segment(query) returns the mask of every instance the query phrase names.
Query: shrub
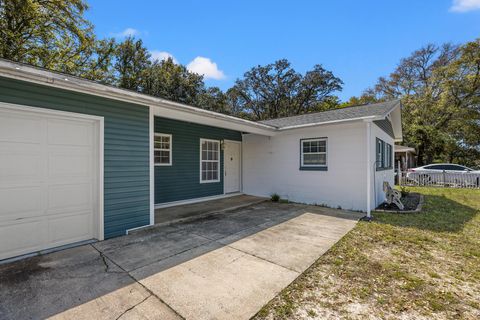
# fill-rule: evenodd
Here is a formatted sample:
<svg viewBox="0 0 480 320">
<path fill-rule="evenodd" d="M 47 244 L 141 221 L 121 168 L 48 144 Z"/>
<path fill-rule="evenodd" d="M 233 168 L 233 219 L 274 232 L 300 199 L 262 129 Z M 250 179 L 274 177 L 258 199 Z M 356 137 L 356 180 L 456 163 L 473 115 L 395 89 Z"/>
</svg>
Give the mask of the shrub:
<svg viewBox="0 0 480 320">
<path fill-rule="evenodd" d="M 403 198 L 407 196 L 408 196 L 409 192 L 406 187 L 402 186 L 400 191 L 401 193 L 401 197 Z"/>
<path fill-rule="evenodd" d="M 277 194 L 275 193 L 271 195 L 271 201 L 276 202 L 278 202 L 280 200 L 280 196 Z"/>
</svg>

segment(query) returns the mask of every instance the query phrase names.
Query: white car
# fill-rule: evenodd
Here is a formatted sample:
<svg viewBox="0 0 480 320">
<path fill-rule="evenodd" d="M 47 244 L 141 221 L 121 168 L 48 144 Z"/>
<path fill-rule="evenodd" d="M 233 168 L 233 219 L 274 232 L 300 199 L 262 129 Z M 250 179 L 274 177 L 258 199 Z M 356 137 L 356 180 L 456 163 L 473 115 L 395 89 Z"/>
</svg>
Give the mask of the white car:
<svg viewBox="0 0 480 320">
<path fill-rule="evenodd" d="M 457 164 L 452 164 L 445 163 L 441 164 L 432 164 L 416 168 L 407 169 L 406 179 L 414 182 L 419 185 L 437 185 L 463 187 L 480 187 L 480 170 L 476 170 Z"/>
<path fill-rule="evenodd" d="M 432 164 L 420 167 L 408 169 L 407 172 L 430 173 L 428 172 L 435 173 L 442 172 L 463 173 L 467 172 L 474 173 L 480 173 L 480 170 L 476 170 L 466 167 L 462 165 L 454 164 L 443 163 L 439 164 Z"/>
</svg>

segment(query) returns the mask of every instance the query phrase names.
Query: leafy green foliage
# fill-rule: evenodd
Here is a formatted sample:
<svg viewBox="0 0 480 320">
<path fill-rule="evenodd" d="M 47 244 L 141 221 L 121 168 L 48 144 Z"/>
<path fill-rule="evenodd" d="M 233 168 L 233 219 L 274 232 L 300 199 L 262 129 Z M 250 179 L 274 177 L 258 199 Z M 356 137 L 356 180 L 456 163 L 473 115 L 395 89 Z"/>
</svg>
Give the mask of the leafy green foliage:
<svg viewBox="0 0 480 320">
<path fill-rule="evenodd" d="M 447 162 L 454 162 L 472 166 L 480 166 L 480 40 L 476 40 L 461 46 L 456 46 L 449 44 L 438 46 L 430 44 L 414 52 L 408 57 L 401 60 L 395 71 L 386 78 L 380 78 L 374 88 L 369 89 L 359 98 L 352 98 L 351 102 L 364 101 L 369 102 L 401 98 L 403 105 L 403 117 L 404 143 L 417 149 L 419 165 L 432 163 L 436 161 Z"/>
<path fill-rule="evenodd" d="M 191 105 L 197 105 L 200 95 L 205 89 L 205 87 L 202 76 L 189 72 L 184 65 L 175 64 L 170 57 L 168 60 L 156 61 L 151 64 L 146 71 L 142 91 L 147 94 Z"/>
<path fill-rule="evenodd" d="M 283 59 L 271 64 L 255 67 L 245 73 L 243 79 L 238 79 L 233 87 L 227 93 L 232 101 L 233 110 L 240 110 L 252 120 L 261 120 L 289 116 L 324 110 L 338 106 L 337 98 L 333 96 L 333 92 L 341 90 L 343 83 L 339 78 L 335 77 L 331 71 L 326 70 L 320 65 L 315 65 L 313 69 L 303 75 L 295 71 L 288 60 Z"/>
<path fill-rule="evenodd" d="M 113 40 L 97 41 L 93 31 L 93 26 L 83 16 L 88 7 L 84 0 L 0 0 L 0 57 L 70 74 L 74 74 L 96 80 L 109 78 L 108 72 L 113 46 Z"/>
<path fill-rule="evenodd" d="M 253 67 L 226 92 L 216 87 L 206 87 L 202 76 L 188 71 L 185 66 L 174 63 L 172 59 L 153 61 L 142 41 L 130 37 L 117 44 L 114 39 L 97 39 L 92 25 L 84 16 L 88 6 L 84 0 L 0 0 L 0 57 L 78 76 L 214 111 L 254 120 L 260 120 L 295 115 L 396 98 L 401 98 L 403 103 L 403 124 L 405 144 L 417 148 L 419 165 L 436 161 L 455 162 L 471 166 L 480 166 L 480 39 L 461 46 L 446 44 L 442 46 L 428 45 L 412 53 L 409 57 L 402 59 L 396 69 L 387 77 L 380 78 L 374 87 L 366 90 L 360 97 L 353 97 L 343 105 L 333 93 L 342 89 L 343 82 L 331 72 L 317 64 L 303 75 L 294 70 L 288 60 L 284 59 L 262 66 Z"/>
<path fill-rule="evenodd" d="M 271 201 L 275 202 L 279 202 L 280 200 L 280 196 L 277 194 L 275 193 L 271 195 Z"/>
<path fill-rule="evenodd" d="M 115 62 L 114 66 L 115 74 L 115 84 L 119 87 L 136 91 L 141 91 L 147 76 L 147 69 L 150 65 L 150 55 L 144 46 L 142 40 L 136 40 L 132 37 L 128 37 L 123 42 L 117 45 L 115 52 Z"/>
</svg>

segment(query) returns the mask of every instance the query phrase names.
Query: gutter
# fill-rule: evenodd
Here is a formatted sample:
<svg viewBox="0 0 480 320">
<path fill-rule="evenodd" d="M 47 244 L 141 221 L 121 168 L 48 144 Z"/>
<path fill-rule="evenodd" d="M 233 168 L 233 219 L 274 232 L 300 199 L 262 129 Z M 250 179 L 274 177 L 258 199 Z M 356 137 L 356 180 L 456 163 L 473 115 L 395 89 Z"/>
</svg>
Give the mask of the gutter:
<svg viewBox="0 0 480 320">
<path fill-rule="evenodd" d="M 195 114 L 202 117 L 206 117 L 217 120 L 221 120 L 242 125 L 259 130 L 264 130 L 263 135 L 273 135 L 278 132 L 324 125 L 356 121 L 367 121 L 382 120 L 396 108 L 400 102 L 393 107 L 383 115 L 379 116 L 369 116 L 338 120 L 279 127 L 243 119 L 191 106 L 144 94 L 99 83 L 74 76 L 67 75 L 20 63 L 7 60 L 0 58 L 0 75 L 5 77 L 72 91 L 82 93 L 138 104 L 150 107 L 157 107 L 169 109 L 175 111 Z M 401 138 L 395 138 L 396 142 L 401 141 Z"/>
<path fill-rule="evenodd" d="M 363 117 L 353 118 L 348 119 L 336 120 L 322 122 L 305 124 L 289 126 L 285 127 L 277 128 L 278 131 L 282 131 L 289 130 L 304 128 L 317 126 L 322 125 L 341 123 L 355 121 L 361 121 L 359 120 L 367 121 L 371 121 L 384 119 L 386 117 L 380 116 L 367 116 Z"/>
<path fill-rule="evenodd" d="M 273 132 L 277 130 L 275 127 L 268 125 L 235 117 L 214 112 L 152 96 L 107 85 L 101 84 L 74 76 L 67 75 L 45 70 L 31 66 L 9 61 L 4 59 L 0 59 L 0 76 L 45 85 L 62 89 L 104 97 L 147 106 L 156 106 L 184 112 L 193 113 L 203 116 L 235 123 Z"/>
</svg>

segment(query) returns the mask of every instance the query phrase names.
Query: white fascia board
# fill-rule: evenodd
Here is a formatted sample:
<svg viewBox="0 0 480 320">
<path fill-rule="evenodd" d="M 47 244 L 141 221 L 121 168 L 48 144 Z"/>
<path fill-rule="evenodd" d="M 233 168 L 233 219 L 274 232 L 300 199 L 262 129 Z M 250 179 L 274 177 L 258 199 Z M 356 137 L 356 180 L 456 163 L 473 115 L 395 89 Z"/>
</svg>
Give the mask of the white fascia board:
<svg viewBox="0 0 480 320">
<path fill-rule="evenodd" d="M 392 125 L 394 131 L 395 141 L 396 142 L 401 142 L 403 139 L 402 121 L 401 118 L 401 105 L 400 102 L 396 108 L 395 108 L 390 112 Z"/>
<path fill-rule="evenodd" d="M 223 117 L 214 117 L 216 116 L 206 117 L 201 114 L 196 113 L 189 110 L 173 110 L 170 108 L 165 107 L 161 105 L 153 106 L 153 111 L 155 116 L 194 123 L 233 130 L 269 136 L 274 136 L 277 130 L 274 128 L 270 128 L 266 129 L 261 127 L 257 127 L 244 123 L 241 121 L 237 121 L 237 118 L 233 118 L 236 120 L 226 119 Z"/>
<path fill-rule="evenodd" d="M 251 133 L 269 136 L 273 136 L 277 133 L 283 131 L 339 123 L 362 120 L 369 121 L 384 119 L 386 115 L 381 117 L 373 116 L 355 118 L 329 121 L 324 122 L 290 126 L 281 128 L 218 113 L 152 96 L 147 95 L 107 85 L 100 84 L 95 82 L 77 77 L 49 71 L 31 66 L 2 59 L 0 59 L 0 76 L 76 92 L 138 104 L 147 107 L 154 106 L 154 114 L 158 116 L 187 121 Z M 396 141 L 401 141 L 402 137 L 401 126 L 397 124 L 401 119 L 401 115 L 397 114 L 393 122 Z M 400 102 L 398 106 L 389 112 L 395 114 L 395 111 L 400 109 Z"/>
<path fill-rule="evenodd" d="M 384 119 L 384 117 L 371 116 L 366 116 L 368 117 L 361 117 L 348 119 L 336 120 L 321 122 L 317 123 L 313 123 L 298 125 L 283 127 L 276 130 L 281 131 L 283 131 L 296 129 L 312 127 L 319 126 L 334 124 L 338 124 L 347 122 L 360 121 L 372 121 L 382 119 Z"/>
<path fill-rule="evenodd" d="M 159 107 L 165 110 L 170 110 L 170 114 L 178 113 L 174 118 L 185 118 L 186 114 L 191 115 L 201 123 L 212 123 L 229 124 L 228 128 L 266 135 L 274 135 L 276 129 L 271 126 L 251 121 L 206 110 L 139 93 L 107 85 L 100 84 L 95 82 L 76 77 L 44 70 L 30 66 L 0 59 L 0 76 L 14 79 L 82 93 L 133 103 L 148 106 Z"/>
</svg>

